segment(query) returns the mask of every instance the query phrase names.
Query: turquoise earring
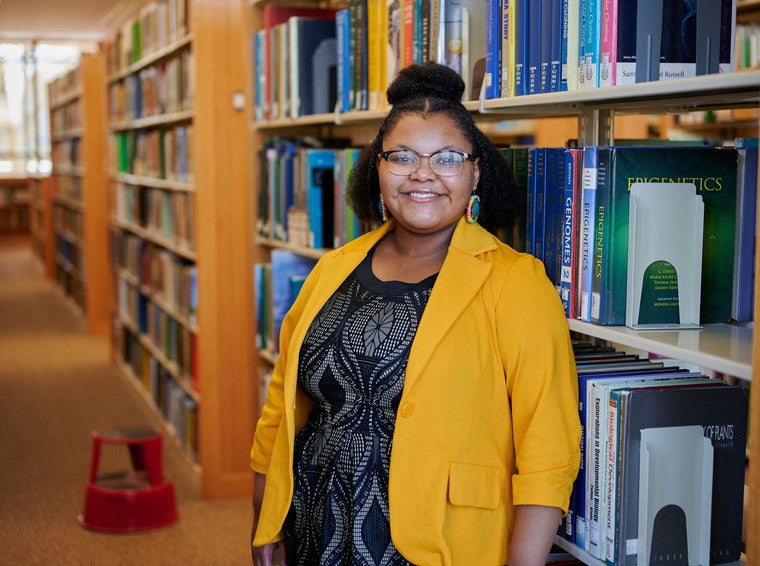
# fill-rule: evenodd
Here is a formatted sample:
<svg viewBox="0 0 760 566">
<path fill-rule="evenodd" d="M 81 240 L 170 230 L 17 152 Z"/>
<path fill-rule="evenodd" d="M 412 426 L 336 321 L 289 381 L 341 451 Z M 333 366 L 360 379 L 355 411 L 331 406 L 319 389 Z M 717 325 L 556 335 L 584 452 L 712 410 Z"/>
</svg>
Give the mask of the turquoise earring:
<svg viewBox="0 0 760 566">
<path fill-rule="evenodd" d="M 473 193 L 470 198 L 466 207 L 465 212 L 465 217 L 468 223 L 472 223 L 476 222 L 479 216 L 480 212 L 480 200 L 479 196 Z"/>
</svg>

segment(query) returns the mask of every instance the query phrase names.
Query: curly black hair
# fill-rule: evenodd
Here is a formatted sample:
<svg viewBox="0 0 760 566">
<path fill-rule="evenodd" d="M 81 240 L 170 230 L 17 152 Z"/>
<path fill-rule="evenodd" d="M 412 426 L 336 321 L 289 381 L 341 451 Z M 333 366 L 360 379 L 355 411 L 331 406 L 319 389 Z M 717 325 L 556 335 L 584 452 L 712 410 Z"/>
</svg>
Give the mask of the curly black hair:
<svg viewBox="0 0 760 566">
<path fill-rule="evenodd" d="M 384 137 L 390 132 L 402 117 L 411 114 L 427 116 L 438 114 L 446 115 L 457 124 L 463 133 L 472 143 L 475 156 L 479 158 L 480 176 L 476 191 L 481 200 L 481 210 L 478 222 L 489 231 L 496 234 L 511 226 L 515 215 L 517 200 L 516 184 L 511 170 L 501 153 L 490 140 L 476 125 L 470 113 L 460 101 L 466 87 L 464 81 L 456 72 L 444 65 L 431 62 L 422 65 L 412 65 L 403 69 L 387 90 L 388 101 L 392 106 L 381 126 L 375 139 L 362 149 L 350 176 L 346 192 L 347 203 L 361 221 L 375 223 L 381 220 L 379 205 L 380 186 L 376 160 L 382 149 Z"/>
</svg>

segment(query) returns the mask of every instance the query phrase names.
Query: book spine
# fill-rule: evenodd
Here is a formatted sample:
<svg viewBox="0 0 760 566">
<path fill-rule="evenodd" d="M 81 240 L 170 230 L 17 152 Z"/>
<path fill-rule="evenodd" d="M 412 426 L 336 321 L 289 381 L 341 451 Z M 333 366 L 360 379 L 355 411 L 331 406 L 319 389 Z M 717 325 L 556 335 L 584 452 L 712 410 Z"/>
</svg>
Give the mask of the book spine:
<svg viewBox="0 0 760 566">
<path fill-rule="evenodd" d="M 553 0 L 541 0 L 540 4 L 539 41 L 539 83 L 538 92 L 545 93 L 550 91 L 550 87 L 552 48 L 553 37 L 557 35 L 552 27 L 553 23 L 552 9 L 553 5 Z"/>
<path fill-rule="evenodd" d="M 636 47 L 638 0 L 627 0 L 623 2 L 618 2 L 616 24 L 617 30 L 615 60 L 615 85 L 632 84 L 636 82 Z"/>
<path fill-rule="evenodd" d="M 545 0 L 538 2 L 532 2 L 528 11 L 527 34 L 526 43 L 527 41 L 527 94 L 536 94 L 540 92 L 540 68 L 541 64 L 542 22 L 541 18 L 542 14 L 542 4 Z"/>
<path fill-rule="evenodd" d="M 528 93 L 528 51 L 527 47 L 529 34 L 529 13 L 530 5 L 529 0 L 513 0 L 517 3 L 515 8 L 514 41 L 514 96 L 524 95 Z"/>
<path fill-rule="evenodd" d="M 486 71 L 485 80 L 486 88 L 485 95 L 487 99 L 499 98 L 501 94 L 501 8 L 502 0 L 486 0 Z"/>
<path fill-rule="evenodd" d="M 585 88 L 586 74 L 585 69 L 586 65 L 585 52 L 585 43 L 587 23 L 587 4 L 594 0 L 579 0 L 578 17 L 578 51 L 577 56 L 578 64 L 578 74 L 577 85 L 578 89 Z"/>
<path fill-rule="evenodd" d="M 586 0 L 586 16 L 585 35 L 583 39 L 584 45 L 584 57 L 585 61 L 584 70 L 585 75 L 583 83 L 584 88 L 595 88 L 599 86 L 599 62 L 600 46 L 601 24 L 601 0 Z"/>
<path fill-rule="evenodd" d="M 576 174 L 577 155 L 580 150 L 574 149 L 569 149 L 564 152 L 564 175 L 563 208 L 561 254 L 560 295 L 566 317 L 572 318 L 572 305 L 573 257 L 575 248 L 574 237 L 576 219 L 575 215 L 577 191 Z"/>
<path fill-rule="evenodd" d="M 517 0 L 502 0 L 501 14 L 502 18 L 501 29 L 501 72 L 502 96 L 510 97 L 515 96 L 515 35 L 514 31 L 515 19 L 515 13 Z"/>
<path fill-rule="evenodd" d="M 562 0 L 551 0 L 551 28 L 549 70 L 549 81 L 548 92 L 558 92 L 561 90 L 562 74 L 562 65 L 563 50 L 566 49 L 566 34 L 567 30 L 566 11 L 566 3 Z"/>
<path fill-rule="evenodd" d="M 616 547 L 617 545 L 616 518 L 618 511 L 619 499 L 619 475 L 623 466 L 619 466 L 621 456 L 620 447 L 621 415 L 621 389 L 613 389 L 610 393 L 608 410 L 607 441 L 607 470 L 608 482 L 605 494 L 607 502 L 607 511 L 605 515 L 605 560 L 608 566 L 613 566 L 615 562 Z"/>
<path fill-rule="evenodd" d="M 563 86 L 562 90 L 572 91 L 577 90 L 578 86 L 579 40 L 579 27 L 580 23 L 579 18 L 580 0 L 562 0 L 566 6 L 567 16 L 567 40 L 566 51 L 563 55 L 566 67 L 563 71 Z"/>
<path fill-rule="evenodd" d="M 593 260 L 592 269 L 593 273 L 592 282 L 591 315 L 591 322 L 598 324 L 610 324 L 609 303 L 609 293 L 614 291 L 609 287 L 608 275 L 611 250 L 609 245 L 610 233 L 609 207 L 611 196 L 611 148 L 600 147 L 598 151 L 597 164 L 597 179 L 596 202 L 593 229 L 594 233 Z"/>
<path fill-rule="evenodd" d="M 593 281 L 594 220 L 594 213 L 596 208 L 597 174 L 598 146 L 586 146 L 583 153 L 583 178 L 580 214 L 579 270 L 580 274 L 579 283 L 580 310 L 579 315 L 580 320 L 591 323 L 591 296 Z"/>
<path fill-rule="evenodd" d="M 351 73 L 349 57 L 351 47 L 350 30 L 350 17 L 348 8 L 336 12 L 336 48 L 337 78 L 338 82 L 337 87 L 337 93 L 339 104 L 339 108 L 341 112 L 347 112 L 351 110 L 350 95 L 351 91 L 350 87 L 351 77 Z"/>
<path fill-rule="evenodd" d="M 617 8 L 618 0 L 602 0 L 602 13 L 599 68 L 599 82 L 600 86 L 615 86 L 617 50 Z"/>
</svg>

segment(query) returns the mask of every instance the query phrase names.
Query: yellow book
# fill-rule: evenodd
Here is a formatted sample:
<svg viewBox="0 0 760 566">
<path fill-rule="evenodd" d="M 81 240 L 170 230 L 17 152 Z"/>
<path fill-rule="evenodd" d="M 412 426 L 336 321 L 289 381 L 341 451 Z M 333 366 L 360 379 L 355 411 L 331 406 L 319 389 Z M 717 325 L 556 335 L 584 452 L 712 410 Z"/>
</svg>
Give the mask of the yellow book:
<svg viewBox="0 0 760 566">
<path fill-rule="evenodd" d="M 384 0 L 367 0 L 367 28 L 368 36 L 367 40 L 368 58 L 367 56 L 368 68 L 367 74 L 368 82 L 368 110 L 377 110 L 382 108 L 380 94 L 382 91 L 381 84 L 384 74 L 382 69 L 384 58 L 382 55 L 384 43 L 382 41 L 383 34 L 381 29 L 381 25 L 383 18 L 381 8 Z"/>
</svg>

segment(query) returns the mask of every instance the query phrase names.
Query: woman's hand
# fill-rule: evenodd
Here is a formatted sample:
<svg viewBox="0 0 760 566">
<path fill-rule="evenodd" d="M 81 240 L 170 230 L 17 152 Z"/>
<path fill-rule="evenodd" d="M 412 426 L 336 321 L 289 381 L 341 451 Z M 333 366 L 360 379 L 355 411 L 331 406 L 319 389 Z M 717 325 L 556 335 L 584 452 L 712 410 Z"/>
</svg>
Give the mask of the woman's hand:
<svg viewBox="0 0 760 566">
<path fill-rule="evenodd" d="M 252 502 L 253 506 L 253 517 L 251 533 L 251 543 L 252 561 L 254 566 L 287 566 L 287 561 L 284 540 L 261 546 L 253 546 L 253 542 L 258 524 L 258 520 L 266 484 L 266 476 L 258 473 L 254 473 L 254 482 Z"/>
<path fill-rule="evenodd" d="M 287 566 L 287 561 L 284 541 L 281 541 L 263 546 L 252 546 L 252 557 L 254 566 Z"/>
</svg>

